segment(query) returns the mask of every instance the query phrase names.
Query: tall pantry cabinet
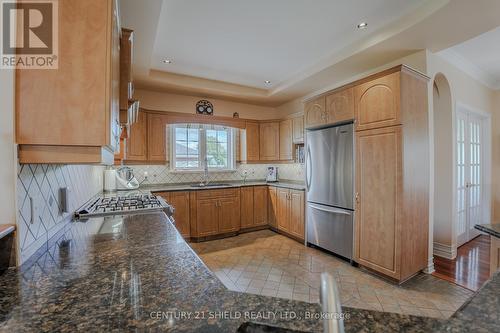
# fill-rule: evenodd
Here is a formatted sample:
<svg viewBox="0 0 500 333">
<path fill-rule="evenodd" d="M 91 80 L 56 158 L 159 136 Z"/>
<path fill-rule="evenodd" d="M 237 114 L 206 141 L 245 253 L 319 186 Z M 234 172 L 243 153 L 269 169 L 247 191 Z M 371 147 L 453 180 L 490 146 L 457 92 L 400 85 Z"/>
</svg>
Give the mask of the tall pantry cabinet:
<svg viewBox="0 0 500 333">
<path fill-rule="evenodd" d="M 356 138 L 356 193 L 355 250 L 355 261 L 362 265 L 392 278 L 399 282 L 404 281 L 426 267 L 428 263 L 429 199 L 429 151 L 428 128 L 427 77 L 405 66 L 400 66 L 365 79 L 354 87 L 354 99 Z"/>
</svg>

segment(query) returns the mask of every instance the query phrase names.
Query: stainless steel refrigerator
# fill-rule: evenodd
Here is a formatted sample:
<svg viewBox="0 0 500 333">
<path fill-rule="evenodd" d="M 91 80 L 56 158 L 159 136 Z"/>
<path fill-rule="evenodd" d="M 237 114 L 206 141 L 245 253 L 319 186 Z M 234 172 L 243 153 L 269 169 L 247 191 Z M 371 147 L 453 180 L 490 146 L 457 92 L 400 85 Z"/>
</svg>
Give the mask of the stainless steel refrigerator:
<svg viewBox="0 0 500 333">
<path fill-rule="evenodd" d="M 307 221 L 307 242 L 346 258 L 352 260 L 353 252 L 354 197 L 354 128 L 353 123 L 341 125 L 307 131 L 306 146 L 306 175 L 307 197 L 306 215 Z"/>
</svg>

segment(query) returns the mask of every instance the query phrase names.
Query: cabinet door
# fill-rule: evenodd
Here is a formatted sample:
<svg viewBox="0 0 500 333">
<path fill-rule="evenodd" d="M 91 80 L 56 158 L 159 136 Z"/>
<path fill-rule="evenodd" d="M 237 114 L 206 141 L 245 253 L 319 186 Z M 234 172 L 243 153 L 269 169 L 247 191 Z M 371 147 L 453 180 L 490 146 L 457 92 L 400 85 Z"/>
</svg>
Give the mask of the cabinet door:
<svg viewBox="0 0 500 333">
<path fill-rule="evenodd" d="M 222 198 L 218 199 L 219 203 L 219 233 L 235 232 L 240 230 L 240 196 L 230 197 Z"/>
<path fill-rule="evenodd" d="M 290 216 L 290 202 L 289 197 L 290 191 L 287 189 L 277 188 L 277 215 L 276 213 L 277 221 L 277 225 L 278 229 L 284 231 L 289 232 L 290 228 L 289 218 Z"/>
<path fill-rule="evenodd" d="M 325 124 L 326 120 L 325 105 L 325 97 L 323 96 L 305 103 L 304 115 L 305 119 L 305 127 L 307 128 Z"/>
<path fill-rule="evenodd" d="M 242 187 L 240 192 L 241 210 L 241 227 L 246 228 L 254 226 L 254 187 Z"/>
<path fill-rule="evenodd" d="M 132 125 L 131 124 L 129 137 L 126 142 L 127 153 L 126 156 L 126 160 L 135 161 L 147 161 L 147 114 L 143 112 L 139 112 L 138 121 Z"/>
<path fill-rule="evenodd" d="M 173 217 L 175 221 L 175 225 L 180 234 L 184 237 L 190 237 L 190 209 L 189 192 L 169 192 L 166 199 L 168 203 L 174 207 L 175 211 Z"/>
<path fill-rule="evenodd" d="M 218 199 L 197 199 L 196 206 L 196 217 L 197 237 L 203 237 L 212 235 L 216 235 L 219 231 L 219 227 L 218 223 L 219 217 L 219 208 Z"/>
<path fill-rule="evenodd" d="M 148 128 L 147 132 L 148 138 L 147 148 L 148 161 L 155 162 L 165 163 L 166 159 L 166 128 L 167 124 L 165 115 L 150 113 L 147 115 L 148 123 Z"/>
<path fill-rule="evenodd" d="M 401 156 L 401 130 L 398 126 L 358 132 L 356 136 L 357 152 L 356 169 L 356 190 L 357 194 L 356 217 L 355 257 L 359 263 L 389 276 L 398 278 L 400 267 L 400 203 L 402 190 L 401 185 L 402 169 Z"/>
<path fill-rule="evenodd" d="M 293 125 L 292 124 L 293 129 L 293 143 L 303 143 L 304 141 L 304 117 L 302 116 L 300 117 L 296 117 L 292 119 Z"/>
<path fill-rule="evenodd" d="M 279 160 L 292 160 L 293 157 L 292 152 L 293 148 L 292 137 L 292 120 L 290 119 L 280 121 L 279 126 Z"/>
<path fill-rule="evenodd" d="M 279 160 L 279 122 L 271 122 L 267 123 L 259 123 L 260 135 L 260 160 L 276 161 Z"/>
<path fill-rule="evenodd" d="M 326 98 L 326 105 L 327 123 L 331 124 L 343 121 L 350 120 L 354 119 L 354 97 L 353 88 L 350 88 L 329 94 Z"/>
<path fill-rule="evenodd" d="M 268 202 L 268 219 L 269 225 L 275 228 L 277 228 L 277 188 L 275 187 L 268 186 L 268 193 L 269 197 Z"/>
<path fill-rule="evenodd" d="M 119 118 L 120 112 L 120 37 L 121 33 L 119 23 L 119 14 L 116 1 L 112 1 L 112 25 L 111 48 L 111 85 L 110 108 L 110 146 L 114 152 L 118 152 L 120 148 L 120 134 L 121 130 Z"/>
<path fill-rule="evenodd" d="M 304 211 L 304 191 L 290 190 L 290 222 L 289 231 L 292 235 L 296 236 L 301 239 L 304 239 L 305 232 Z"/>
<path fill-rule="evenodd" d="M 363 130 L 397 125 L 401 125 L 400 116 L 400 71 L 368 82 L 354 87 L 355 95 L 355 108 L 356 130 Z"/>
<path fill-rule="evenodd" d="M 259 161 L 260 156 L 259 135 L 260 137 L 259 127 L 259 123 L 247 122 L 246 125 L 246 154 L 247 152 L 246 161 Z"/>
<path fill-rule="evenodd" d="M 253 189 L 253 211 L 254 225 L 259 226 L 268 224 L 268 186 L 254 186 Z"/>
</svg>

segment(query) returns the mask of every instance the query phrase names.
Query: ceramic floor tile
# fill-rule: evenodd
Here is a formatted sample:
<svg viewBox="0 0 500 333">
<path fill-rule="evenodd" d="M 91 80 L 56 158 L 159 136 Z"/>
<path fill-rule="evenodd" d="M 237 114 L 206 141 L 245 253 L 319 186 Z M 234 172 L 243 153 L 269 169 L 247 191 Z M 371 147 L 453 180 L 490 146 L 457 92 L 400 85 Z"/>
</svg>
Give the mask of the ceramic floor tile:
<svg viewBox="0 0 500 333">
<path fill-rule="evenodd" d="M 319 301 L 320 273 L 325 272 L 331 273 L 338 285 L 342 305 L 358 308 L 425 316 L 448 318 L 474 293 L 461 287 L 427 274 L 419 274 L 400 286 L 391 283 L 362 269 L 351 266 L 349 263 L 315 249 L 309 248 L 300 243 L 268 230 L 264 230 L 219 240 L 190 244 L 200 257 L 228 289 L 250 293 L 311 302 Z"/>
</svg>

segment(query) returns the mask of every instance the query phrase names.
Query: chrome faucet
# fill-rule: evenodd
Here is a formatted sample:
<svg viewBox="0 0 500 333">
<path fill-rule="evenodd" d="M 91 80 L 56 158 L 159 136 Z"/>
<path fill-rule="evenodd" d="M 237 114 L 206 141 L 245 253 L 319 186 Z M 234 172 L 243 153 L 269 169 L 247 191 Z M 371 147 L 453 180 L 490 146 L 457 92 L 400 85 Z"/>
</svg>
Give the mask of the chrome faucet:
<svg viewBox="0 0 500 333">
<path fill-rule="evenodd" d="M 323 321 L 323 333 L 344 333 L 344 323 L 341 305 L 340 302 L 340 295 L 334 278 L 329 273 L 321 273 L 320 299 L 324 318 Z"/>
<path fill-rule="evenodd" d="M 209 183 L 210 182 L 209 177 L 208 157 L 205 157 L 204 162 L 204 173 L 202 182 L 199 184 L 206 187 Z"/>
</svg>

